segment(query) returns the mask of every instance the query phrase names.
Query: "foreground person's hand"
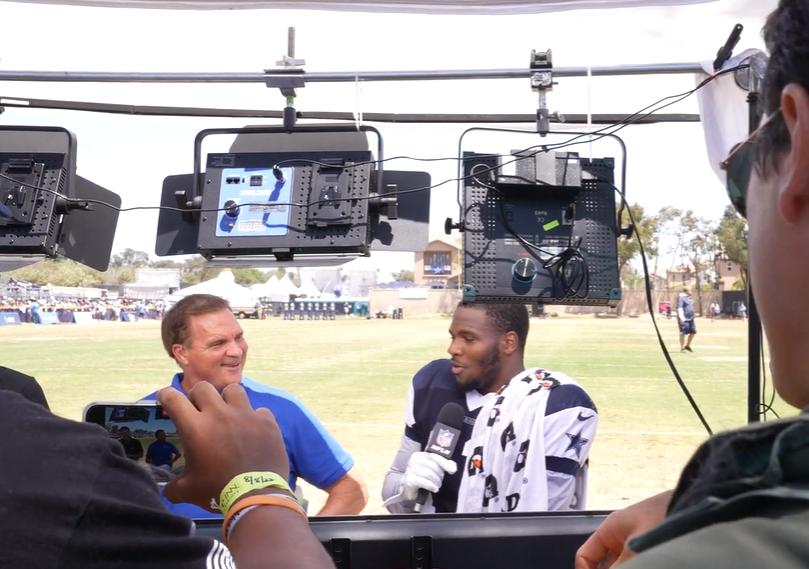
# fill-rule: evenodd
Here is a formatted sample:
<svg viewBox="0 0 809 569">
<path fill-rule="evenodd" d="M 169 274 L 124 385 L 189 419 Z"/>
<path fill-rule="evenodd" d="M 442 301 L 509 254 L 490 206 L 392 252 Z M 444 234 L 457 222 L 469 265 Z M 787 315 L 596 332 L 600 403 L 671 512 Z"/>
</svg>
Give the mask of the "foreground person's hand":
<svg viewBox="0 0 809 569">
<path fill-rule="evenodd" d="M 184 473 L 165 486 L 164 494 L 171 502 L 188 502 L 213 511 L 213 502 L 218 503 L 222 490 L 238 475 L 253 472 L 278 475 L 287 481 L 289 474 L 289 464 L 281 433 L 273 415 L 266 409 L 253 410 L 243 387 L 237 384 L 228 386 L 220 395 L 210 383 L 200 382 L 191 389 L 187 399 L 176 390 L 169 388 L 159 391 L 158 399 L 173 420 L 185 447 L 186 465 Z M 237 567 L 241 569 L 333 569 L 333 562 L 311 530 L 305 513 L 296 506 L 282 507 L 277 501 L 285 498 L 261 495 L 285 492 L 274 487 L 241 494 L 230 506 L 228 526 L 223 528 L 223 534 Z M 259 501 L 238 511 L 239 521 L 232 517 L 237 504 L 250 504 L 251 495 Z"/>
<path fill-rule="evenodd" d="M 253 410 L 243 387 L 237 384 L 230 385 L 224 389 L 221 396 L 210 383 L 200 382 L 190 390 L 187 398 L 174 388 L 165 388 L 159 392 L 158 399 L 175 424 L 184 449 L 186 459 L 184 472 L 165 486 L 164 496 L 173 503 L 191 503 L 210 511 L 217 511 L 211 506 L 219 501 L 221 491 L 235 476 L 247 472 L 272 472 L 279 475 L 285 480 L 289 477 L 289 463 L 281 433 L 272 413 L 266 409 Z"/>
<path fill-rule="evenodd" d="M 646 532 L 659 524 L 664 520 L 672 494 L 672 491 L 666 491 L 619 510 L 611 513 L 599 527 L 581 547 L 577 552 L 575 562 L 575 569 L 605 569 L 616 566 L 634 557 L 634 553 L 625 546 L 629 539 Z"/>
</svg>

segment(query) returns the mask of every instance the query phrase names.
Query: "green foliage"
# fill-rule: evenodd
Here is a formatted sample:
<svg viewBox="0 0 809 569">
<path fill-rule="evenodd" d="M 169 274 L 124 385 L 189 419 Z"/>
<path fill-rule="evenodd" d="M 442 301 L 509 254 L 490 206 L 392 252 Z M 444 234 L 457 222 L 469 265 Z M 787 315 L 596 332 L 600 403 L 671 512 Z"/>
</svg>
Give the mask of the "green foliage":
<svg viewBox="0 0 809 569">
<path fill-rule="evenodd" d="M 394 280 L 398 282 L 405 281 L 409 281 L 414 282 L 414 272 L 410 270 L 403 270 L 392 274 Z"/>
<path fill-rule="evenodd" d="M 54 286 L 75 287 L 89 287 L 106 281 L 105 274 L 70 260 L 64 259 L 56 260 L 44 259 L 36 263 L 5 274 L 6 277 L 10 276 L 16 279 L 30 282 L 36 285 L 44 285 L 49 284 Z"/>
<path fill-rule="evenodd" d="M 217 277 L 221 273 L 221 268 L 211 268 L 207 266 L 207 261 L 201 257 L 195 257 L 190 259 L 185 260 L 182 266 L 181 273 L 181 279 L 183 283 L 190 284 L 197 284 Z"/>
<path fill-rule="evenodd" d="M 718 244 L 718 256 L 739 265 L 742 269 L 742 281 L 744 279 L 748 265 L 748 252 L 746 236 L 746 223 L 744 219 L 736 213 L 735 209 L 731 206 L 727 206 L 720 221 L 716 230 L 716 236 Z"/>
<path fill-rule="evenodd" d="M 660 244 L 661 236 L 672 234 L 672 227 L 676 228 L 683 213 L 678 209 L 668 206 L 663 207 L 656 215 L 648 215 L 640 204 L 634 204 L 630 206 L 631 213 L 641 240 L 648 260 L 657 259 L 660 254 Z M 618 239 L 618 256 L 620 273 L 624 274 L 624 269 L 640 254 L 640 247 L 637 237 L 634 232 L 630 239 L 622 238 Z M 625 209 L 622 215 L 622 226 L 628 226 L 631 222 L 628 213 Z"/>
<path fill-rule="evenodd" d="M 718 240 L 716 236 L 716 223 L 695 215 L 692 210 L 688 210 L 672 220 L 673 233 L 677 238 L 678 248 L 694 270 L 696 281 L 695 290 L 697 297 L 696 309 L 701 316 L 703 312 L 702 301 L 702 293 L 705 285 L 710 283 L 702 282 L 701 273 L 713 268 L 716 258 L 716 252 L 718 248 Z M 711 290 L 710 285 L 707 290 Z"/>
<path fill-rule="evenodd" d="M 238 268 L 233 269 L 234 279 L 235 283 L 244 286 L 249 286 L 254 284 L 266 282 L 271 276 L 267 275 L 260 270 L 255 268 Z"/>
<path fill-rule="evenodd" d="M 148 253 L 127 248 L 119 254 L 113 255 L 110 261 L 110 267 L 116 269 L 126 267 L 145 267 L 150 265 L 150 257 Z"/>
</svg>

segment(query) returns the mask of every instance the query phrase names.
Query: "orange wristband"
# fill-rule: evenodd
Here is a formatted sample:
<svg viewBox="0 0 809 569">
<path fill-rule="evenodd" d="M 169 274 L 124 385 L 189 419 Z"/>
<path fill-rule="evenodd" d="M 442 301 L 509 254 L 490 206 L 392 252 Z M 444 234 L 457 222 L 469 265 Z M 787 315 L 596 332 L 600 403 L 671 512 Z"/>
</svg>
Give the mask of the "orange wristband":
<svg viewBox="0 0 809 569">
<path fill-rule="evenodd" d="M 308 525 L 309 519 L 307 515 L 297 502 L 293 499 L 281 495 L 269 494 L 261 494 L 238 500 L 228 511 L 223 523 L 223 536 L 226 546 L 228 539 L 228 529 L 234 517 L 241 511 L 251 506 L 278 506 L 289 509 L 301 515 Z"/>
</svg>

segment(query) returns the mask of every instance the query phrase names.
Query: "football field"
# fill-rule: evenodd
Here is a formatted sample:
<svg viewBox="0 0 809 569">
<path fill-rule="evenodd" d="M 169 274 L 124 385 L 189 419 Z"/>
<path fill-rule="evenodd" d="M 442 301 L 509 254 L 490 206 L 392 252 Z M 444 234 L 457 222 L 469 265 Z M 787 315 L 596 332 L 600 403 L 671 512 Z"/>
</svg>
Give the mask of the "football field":
<svg viewBox="0 0 809 569">
<path fill-rule="evenodd" d="M 601 418 L 591 457 L 588 509 L 615 509 L 674 485 L 681 466 L 707 435 L 665 363 L 649 315 L 639 318 L 601 319 L 590 316 L 532 319 L 525 364 L 561 371 L 579 381 L 596 403 Z M 403 414 L 409 380 L 424 362 L 447 356 L 449 318 L 363 321 L 341 317 L 335 321 L 284 321 L 278 318 L 242 321 L 249 345 L 246 376 L 292 393 L 306 404 L 355 458 L 370 487 L 370 501 L 364 513 L 384 513 L 380 496 L 382 481 L 398 447 L 403 430 Z M 158 322 L 0 327 L 1 364 L 34 375 L 41 383 L 55 413 L 78 420 L 84 407 L 92 401 L 132 401 L 168 384 L 177 367 L 162 349 Z M 746 420 L 746 323 L 698 319 L 693 353 L 679 353 L 676 320 L 658 320 L 679 371 L 714 431 L 742 425 Z M 325 499 L 323 493 L 303 485 L 314 514 Z M 794 412 L 779 401 L 773 406 L 781 415 Z"/>
</svg>

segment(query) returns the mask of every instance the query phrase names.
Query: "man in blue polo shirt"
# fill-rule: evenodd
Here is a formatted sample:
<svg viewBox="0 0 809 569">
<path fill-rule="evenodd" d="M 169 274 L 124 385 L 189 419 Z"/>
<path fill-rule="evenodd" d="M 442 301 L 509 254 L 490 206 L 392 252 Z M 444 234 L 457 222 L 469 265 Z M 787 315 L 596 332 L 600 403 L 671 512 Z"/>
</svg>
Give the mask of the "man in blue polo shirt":
<svg viewBox="0 0 809 569">
<path fill-rule="evenodd" d="M 251 380 L 243 375 L 248 348 L 243 332 L 227 301 L 215 295 L 193 294 L 182 299 L 164 315 L 162 323 L 162 341 L 167 352 L 183 371 L 174 376 L 171 386 L 185 394 L 196 384 L 203 381 L 211 383 L 221 392 L 228 384 L 240 383 L 245 389 L 254 409 L 267 408 L 273 413 L 282 433 L 290 465 L 290 485 L 294 490 L 298 477 L 326 492 L 329 498 L 317 515 L 348 515 L 361 513 L 368 500 L 366 484 L 354 467 L 354 460 L 301 402 L 289 394 Z M 189 504 L 172 504 L 164 500 L 173 512 L 192 518 L 221 517 Z M 143 399 L 155 400 L 156 392 Z"/>
<path fill-rule="evenodd" d="M 146 463 L 157 467 L 166 466 L 171 468 L 178 459 L 182 456 L 178 448 L 172 443 L 166 440 L 166 434 L 164 430 L 158 430 L 154 432 L 156 440 L 148 446 L 146 454 Z"/>
</svg>

